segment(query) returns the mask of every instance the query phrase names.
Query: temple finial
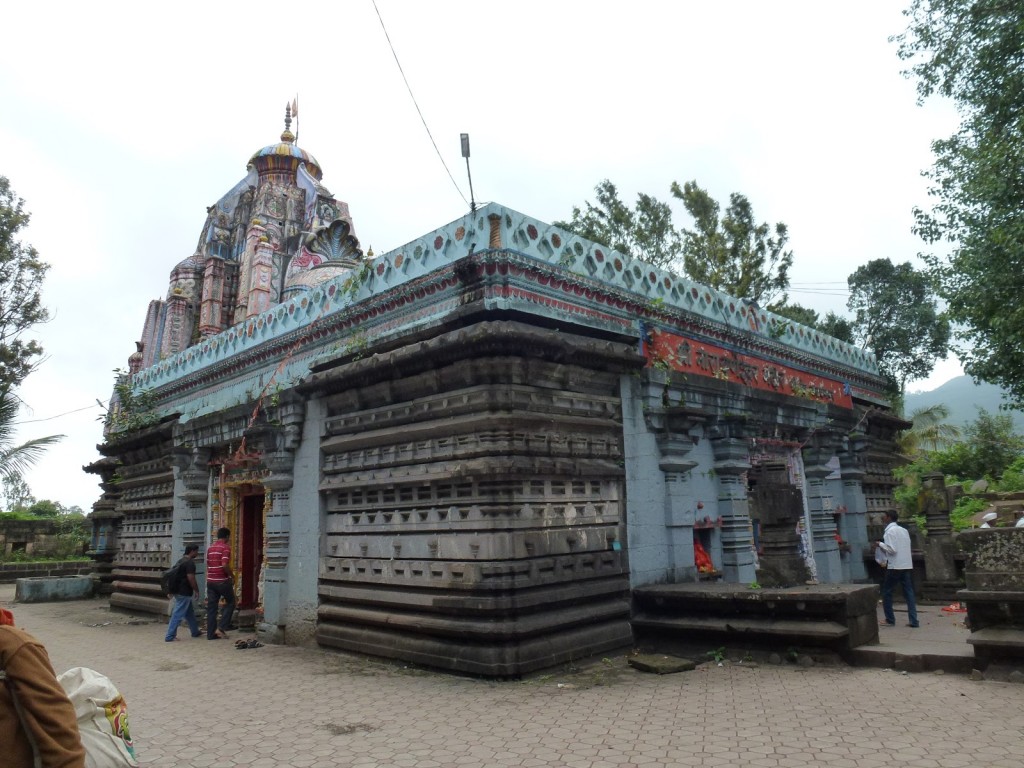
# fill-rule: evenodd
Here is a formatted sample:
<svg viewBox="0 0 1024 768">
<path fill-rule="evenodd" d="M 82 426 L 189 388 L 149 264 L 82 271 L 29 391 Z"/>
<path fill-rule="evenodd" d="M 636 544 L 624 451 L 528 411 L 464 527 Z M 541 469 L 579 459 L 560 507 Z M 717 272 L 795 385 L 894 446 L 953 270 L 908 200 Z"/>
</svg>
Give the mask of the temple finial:
<svg viewBox="0 0 1024 768">
<path fill-rule="evenodd" d="M 291 111 L 291 103 L 286 104 L 285 123 L 285 129 L 280 137 L 282 142 L 290 143 L 294 142 L 295 137 L 290 130 L 292 120 Z"/>
</svg>

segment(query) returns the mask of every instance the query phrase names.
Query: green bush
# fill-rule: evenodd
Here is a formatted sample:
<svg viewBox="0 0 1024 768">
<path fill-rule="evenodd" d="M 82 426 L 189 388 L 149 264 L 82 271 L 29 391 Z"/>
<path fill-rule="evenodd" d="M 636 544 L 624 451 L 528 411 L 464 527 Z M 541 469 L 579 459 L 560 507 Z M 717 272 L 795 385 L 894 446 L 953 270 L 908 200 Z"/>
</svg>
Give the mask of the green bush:
<svg viewBox="0 0 1024 768">
<path fill-rule="evenodd" d="M 66 556 L 56 555 L 44 555 L 30 554 L 21 549 L 4 555 L 0 555 L 0 564 L 15 563 L 50 562 L 79 561 L 87 561 L 91 559 L 86 556 L 78 554 Z"/>
<path fill-rule="evenodd" d="M 999 492 L 1011 492 L 1024 491 L 1024 456 L 1018 458 L 1009 465 L 1003 473 L 998 482 L 992 490 Z"/>
<path fill-rule="evenodd" d="M 989 502 L 976 497 L 966 496 L 962 496 L 958 500 L 956 505 L 950 515 L 952 526 L 954 530 L 962 530 L 972 527 L 972 517 L 989 506 Z"/>
<path fill-rule="evenodd" d="M 43 519 L 51 519 L 55 524 L 54 534 L 50 541 L 45 553 L 29 555 L 23 551 L 13 552 L 7 555 L 0 554 L 0 562 L 19 562 L 88 559 L 82 554 L 89 543 L 91 532 L 91 524 L 83 514 L 69 514 L 51 518 L 41 518 L 26 511 L 0 513 L 0 520 L 16 520 L 39 521 Z"/>
<path fill-rule="evenodd" d="M 33 515 L 23 511 L 12 511 L 8 512 L 0 512 L 0 521 L 5 520 L 36 520 L 40 519 Z"/>
</svg>

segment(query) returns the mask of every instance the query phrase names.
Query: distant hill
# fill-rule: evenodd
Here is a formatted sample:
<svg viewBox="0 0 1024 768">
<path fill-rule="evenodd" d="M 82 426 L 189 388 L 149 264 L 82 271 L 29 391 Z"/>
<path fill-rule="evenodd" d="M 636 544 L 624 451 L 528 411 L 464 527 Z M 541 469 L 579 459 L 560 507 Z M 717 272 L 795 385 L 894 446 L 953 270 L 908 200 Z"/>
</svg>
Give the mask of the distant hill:
<svg viewBox="0 0 1024 768">
<path fill-rule="evenodd" d="M 908 392 L 905 396 L 905 412 L 908 416 L 916 409 L 929 407 L 936 404 L 944 404 L 950 409 L 949 423 L 959 425 L 967 424 L 976 420 L 979 408 L 983 408 L 992 414 L 1000 413 L 1000 405 L 1004 402 L 1003 391 L 1000 387 L 986 383 L 975 384 L 971 378 L 965 375 L 952 379 L 936 389 L 925 392 Z M 1024 413 L 1015 410 L 1009 412 L 1013 418 L 1016 433 L 1024 434 Z"/>
</svg>

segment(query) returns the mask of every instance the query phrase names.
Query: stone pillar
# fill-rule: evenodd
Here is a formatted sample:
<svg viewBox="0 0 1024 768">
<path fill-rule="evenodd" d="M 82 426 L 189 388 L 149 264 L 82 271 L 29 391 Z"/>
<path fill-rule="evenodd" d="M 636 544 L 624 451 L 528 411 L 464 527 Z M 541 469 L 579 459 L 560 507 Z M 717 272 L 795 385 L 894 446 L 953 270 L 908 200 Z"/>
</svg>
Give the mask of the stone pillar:
<svg viewBox="0 0 1024 768">
<path fill-rule="evenodd" d="M 257 243 L 250 276 L 246 314 L 247 318 L 260 314 L 270 308 L 271 281 L 274 250 L 275 246 L 263 234 Z"/>
<path fill-rule="evenodd" d="M 758 567 L 758 582 L 764 587 L 788 587 L 806 583 L 810 577 L 807 566 L 801 555 L 796 525 L 803 512 L 803 504 L 800 490 L 790 485 L 784 473 L 782 477 L 775 480 L 769 478 L 755 486 L 754 495 L 761 525 L 760 538 L 762 552 Z"/>
<path fill-rule="evenodd" d="M 271 495 L 271 507 L 266 516 L 264 533 L 266 542 L 261 590 L 263 606 L 263 622 L 256 627 L 261 636 L 273 643 L 284 644 L 286 640 L 288 593 L 288 561 L 291 527 L 291 492 L 294 481 L 294 450 L 300 439 L 304 408 L 300 402 L 277 406 L 277 421 L 281 424 L 274 437 L 275 449 L 264 455 L 264 465 L 270 473 L 263 480 L 263 485 Z"/>
<path fill-rule="evenodd" d="M 266 230 L 259 219 L 254 219 L 246 232 L 244 248 L 239 260 L 237 274 L 235 278 L 237 282 L 234 288 L 235 298 L 232 314 L 231 324 L 236 324 L 245 320 L 249 315 L 248 309 L 249 289 L 252 284 L 253 263 L 256 259 L 256 252 L 260 242 L 267 237 Z"/>
<path fill-rule="evenodd" d="M 803 451 L 806 498 L 811 520 L 811 538 L 818 581 L 822 583 L 841 583 L 843 579 L 842 566 L 836 534 L 837 530 L 834 518 L 835 502 L 827 487 L 825 478 L 833 471 L 826 465 L 835 453 L 835 438 L 830 432 L 818 431 L 812 437 L 810 443 Z"/>
<path fill-rule="evenodd" d="M 224 298 L 224 281 L 225 263 L 223 258 L 209 257 L 206 263 L 201 300 L 199 333 L 201 337 L 205 338 L 218 334 L 224 326 L 223 306 Z"/>
<path fill-rule="evenodd" d="M 723 422 L 713 427 L 712 445 L 715 472 L 718 486 L 718 509 L 721 521 L 722 562 L 723 580 L 729 583 L 753 583 L 756 578 L 750 516 L 745 475 L 750 468 L 748 442 L 737 435 L 742 435 L 742 424 L 738 422 Z"/>
<path fill-rule="evenodd" d="M 281 451 L 265 456 L 264 462 L 270 473 L 262 482 L 271 495 L 271 507 L 266 516 L 263 582 L 261 586 L 263 607 L 263 621 L 257 628 L 260 634 L 272 642 L 283 644 L 285 640 L 287 596 L 287 572 L 291 514 L 290 492 L 293 484 L 293 457 L 289 451 Z"/>
<path fill-rule="evenodd" d="M 207 545 L 210 471 L 209 466 L 209 450 L 183 449 L 175 453 L 174 462 L 177 472 L 177 488 L 174 518 L 172 522 L 171 564 L 175 561 L 186 545 L 195 544 L 200 548 L 200 552 L 204 554 Z M 205 586 L 205 557 L 196 558 L 197 576 L 202 591 Z"/>
<path fill-rule="evenodd" d="M 950 495 L 941 473 L 932 473 L 922 476 L 922 488 L 919 498 L 919 510 L 925 515 L 927 535 L 920 538 L 924 559 L 925 572 L 922 587 L 923 598 L 940 600 L 953 600 L 960 585 L 954 559 L 956 549 L 953 538 L 950 516 Z"/>
<path fill-rule="evenodd" d="M 928 537 L 949 537 L 952 533 L 952 526 L 950 516 L 950 503 L 948 491 L 945 485 L 944 476 L 940 473 L 930 473 L 922 476 L 922 489 L 919 508 L 925 514 Z"/>
<path fill-rule="evenodd" d="M 839 533 L 849 548 L 849 555 L 847 567 L 849 581 L 860 582 L 868 579 L 864 558 L 865 553 L 871 550 L 867 534 L 867 504 L 863 489 L 864 470 L 862 453 L 868 445 L 865 436 L 851 436 L 840 449 L 839 455 L 842 484 L 842 503 Z"/>
<path fill-rule="evenodd" d="M 94 505 L 88 519 L 92 527 L 89 546 L 86 553 L 94 562 L 94 572 L 95 590 L 97 594 L 110 595 L 113 590 L 113 562 L 119 547 L 119 533 L 123 515 L 116 510 L 116 494 L 115 485 L 110 480 L 114 472 L 112 462 L 108 459 L 96 463 L 93 467 L 102 468 L 104 480 L 101 484 L 104 494 Z"/>
<path fill-rule="evenodd" d="M 191 319 L 189 315 L 189 300 L 183 294 L 173 294 L 166 300 L 166 310 L 164 330 L 161 346 L 161 356 L 169 356 L 184 350 L 189 344 L 192 327 Z"/>
<path fill-rule="evenodd" d="M 656 432 L 656 440 L 660 453 L 659 467 L 664 474 L 665 482 L 665 524 L 668 541 L 669 561 L 668 580 L 672 583 L 696 580 L 697 574 L 694 556 L 694 526 L 696 509 L 690 485 L 690 471 L 699 463 L 687 457 L 696 443 L 688 432 L 704 419 L 702 414 L 678 407 L 667 408 L 649 413 L 648 421 Z"/>
</svg>

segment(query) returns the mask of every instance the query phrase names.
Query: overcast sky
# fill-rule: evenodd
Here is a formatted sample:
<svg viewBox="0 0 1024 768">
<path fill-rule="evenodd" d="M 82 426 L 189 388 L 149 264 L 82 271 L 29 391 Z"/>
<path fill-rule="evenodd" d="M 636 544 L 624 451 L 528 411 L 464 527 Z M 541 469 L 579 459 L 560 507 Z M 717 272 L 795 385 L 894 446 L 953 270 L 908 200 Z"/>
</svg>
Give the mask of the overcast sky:
<svg viewBox="0 0 1024 768">
<path fill-rule="evenodd" d="M 0 168 L 33 216 L 23 236 L 51 266 L 43 294 L 54 320 L 37 331 L 48 357 L 19 391 L 28 406 L 20 437 L 67 434 L 26 478 L 35 496 L 89 509 L 99 495 L 96 477 L 82 472 L 102 438 L 98 401 L 108 401 L 115 369 L 126 367 L 150 300 L 165 297 L 170 269 L 194 252 L 207 208 L 243 177 L 251 153 L 279 139 L 285 104 L 299 94 L 298 143 L 319 160 L 327 189 L 349 204 L 361 245 L 382 254 L 465 214 L 469 193 L 458 134 L 471 135 L 473 185 L 477 202 L 495 201 L 547 222 L 566 218 L 608 177 L 630 203 L 640 191 L 668 200 L 670 183 L 695 180 L 721 202 L 737 191 L 749 197 L 757 219 L 788 224 L 794 256 L 791 299 L 821 312 L 845 310 L 847 275 L 869 259 L 915 260 L 921 244 L 910 232 L 913 206 L 927 203 L 921 171 L 931 165 L 930 141 L 952 134 L 957 119 L 948 104 L 919 105 L 888 37 L 905 28 L 899 2 L 652 2 L 376 0 L 378 8 L 423 116 L 455 183 L 437 156 L 393 57 L 372 0 L 337 2 L 37 3 L 13 3 L 4 10 L 4 61 L 0 77 Z M 961 372 L 954 360 L 910 389 L 930 389 Z M 677 225 L 689 223 L 677 206 Z"/>
</svg>

